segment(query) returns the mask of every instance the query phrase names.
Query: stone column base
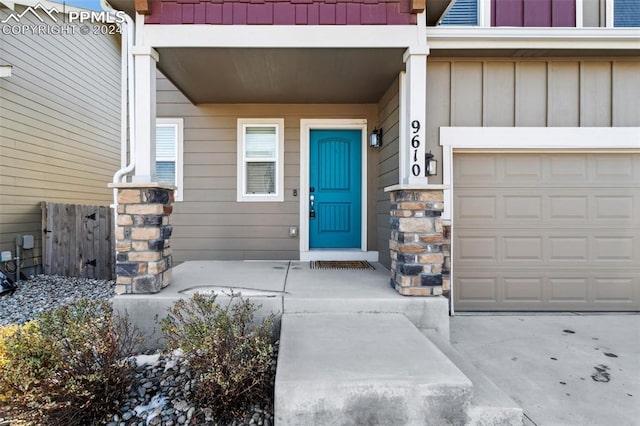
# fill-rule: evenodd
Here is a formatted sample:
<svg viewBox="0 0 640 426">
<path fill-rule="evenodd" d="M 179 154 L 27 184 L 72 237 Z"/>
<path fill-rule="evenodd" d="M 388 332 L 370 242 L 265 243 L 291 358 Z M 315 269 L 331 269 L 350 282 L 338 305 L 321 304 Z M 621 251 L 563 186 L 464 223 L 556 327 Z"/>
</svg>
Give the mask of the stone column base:
<svg viewBox="0 0 640 426">
<path fill-rule="evenodd" d="M 172 233 L 171 216 L 175 190 L 173 186 L 155 183 L 122 183 L 108 185 L 118 190 L 117 220 L 115 232 L 116 244 L 116 293 L 121 294 L 133 294 L 156 293 L 170 284 L 172 261 L 170 238 Z"/>
<path fill-rule="evenodd" d="M 435 296 L 443 294 L 443 277 L 442 273 L 444 258 L 442 250 L 443 240 L 443 227 L 441 214 L 444 207 L 443 198 L 443 191 L 445 187 L 441 185 L 397 185 L 385 188 L 385 192 L 389 192 L 391 199 L 390 213 L 391 237 L 389 244 L 391 259 L 391 286 L 402 295 L 411 296 Z"/>
</svg>

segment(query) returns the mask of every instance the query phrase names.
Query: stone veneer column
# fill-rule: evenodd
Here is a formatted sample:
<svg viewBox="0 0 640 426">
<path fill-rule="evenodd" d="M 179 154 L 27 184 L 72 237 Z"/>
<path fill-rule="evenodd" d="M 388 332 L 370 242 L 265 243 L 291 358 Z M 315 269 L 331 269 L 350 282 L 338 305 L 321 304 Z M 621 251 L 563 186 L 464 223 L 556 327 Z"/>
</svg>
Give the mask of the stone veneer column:
<svg viewBox="0 0 640 426">
<path fill-rule="evenodd" d="M 432 296 L 443 295 L 443 279 L 442 272 L 444 259 L 442 251 L 443 239 L 443 227 L 441 215 L 444 206 L 443 199 L 443 185 L 395 185 L 385 189 L 391 196 L 390 216 L 391 230 L 391 238 L 389 243 L 391 258 L 391 284 L 400 294 L 410 296 Z"/>
<path fill-rule="evenodd" d="M 108 185 L 118 190 L 117 222 L 115 231 L 116 247 L 116 293 L 143 294 L 156 293 L 170 284 L 172 262 L 171 249 L 169 240 L 172 233 L 171 216 L 175 190 L 173 186 L 154 183 L 123 183 Z"/>
</svg>

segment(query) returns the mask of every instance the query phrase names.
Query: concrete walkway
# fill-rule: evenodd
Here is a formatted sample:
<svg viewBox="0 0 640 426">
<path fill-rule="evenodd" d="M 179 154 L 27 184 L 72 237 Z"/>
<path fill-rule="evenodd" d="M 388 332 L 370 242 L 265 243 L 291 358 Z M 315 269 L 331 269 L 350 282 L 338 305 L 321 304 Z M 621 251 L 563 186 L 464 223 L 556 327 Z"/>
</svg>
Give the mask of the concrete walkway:
<svg viewBox="0 0 640 426">
<path fill-rule="evenodd" d="M 334 313 L 283 314 L 275 393 L 275 424 L 282 426 L 351 426 L 355 425 L 426 426 L 461 425 L 466 423 L 466 409 L 472 393 L 472 384 L 454 364 L 402 314 L 366 313 L 348 314 Z"/>
<path fill-rule="evenodd" d="M 451 318 L 451 344 L 525 410 L 525 424 L 545 426 L 584 426 L 588 425 L 611 426 L 640 426 L 640 315 L 604 314 L 600 315 L 550 314 L 521 315 L 462 315 Z"/>
<path fill-rule="evenodd" d="M 402 297 L 389 287 L 387 269 L 375 263 L 375 270 L 311 270 L 308 262 L 250 262 L 203 261 L 184 263 L 174 268 L 172 285 L 157 295 L 123 295 L 114 299 L 114 306 L 128 311 L 133 321 L 145 331 L 158 333 L 155 317 L 163 317 L 174 302 L 195 292 L 214 292 L 224 299 L 232 289 L 262 306 L 260 313 L 277 312 L 289 317 L 290 330 L 282 338 L 281 354 L 296 358 L 281 364 L 295 367 L 279 381 L 295 388 L 291 381 L 297 374 L 310 390 L 292 394 L 304 396 L 317 387 L 305 372 L 305 362 L 323 361 L 319 371 L 331 371 L 335 364 L 328 355 L 334 354 L 338 360 L 361 359 L 370 363 L 354 363 L 363 370 L 353 371 L 365 387 L 367 366 L 385 358 L 385 352 L 365 339 L 366 333 L 345 326 L 349 323 L 361 324 L 363 329 L 381 327 L 380 337 L 389 340 L 382 347 L 391 349 L 389 359 L 394 358 L 394 334 L 383 324 L 393 324 L 400 315 L 410 320 L 394 328 L 412 336 L 410 344 L 422 350 L 424 362 L 413 358 L 410 364 L 433 369 L 433 360 L 440 356 L 427 354 L 435 347 L 425 343 L 413 327 L 419 328 L 473 383 L 473 394 L 467 412 L 469 424 L 519 424 L 513 419 L 521 416 L 519 405 L 525 410 L 525 424 L 551 426 L 592 425 L 640 426 L 640 315 L 461 315 L 448 319 L 447 299 Z M 339 387 L 323 386 L 329 396 L 341 391 Z M 323 335 L 334 343 L 330 347 L 314 337 Z M 387 389 L 384 380 L 370 389 Z M 453 348 L 448 347 L 449 323 Z M 348 424 L 328 419 L 324 424 Z M 346 321 L 346 316 L 355 315 L 359 318 Z M 404 374 L 400 368 L 390 376 Z M 351 330 L 352 338 L 341 334 Z M 455 373 L 452 383 L 460 384 Z"/>
</svg>

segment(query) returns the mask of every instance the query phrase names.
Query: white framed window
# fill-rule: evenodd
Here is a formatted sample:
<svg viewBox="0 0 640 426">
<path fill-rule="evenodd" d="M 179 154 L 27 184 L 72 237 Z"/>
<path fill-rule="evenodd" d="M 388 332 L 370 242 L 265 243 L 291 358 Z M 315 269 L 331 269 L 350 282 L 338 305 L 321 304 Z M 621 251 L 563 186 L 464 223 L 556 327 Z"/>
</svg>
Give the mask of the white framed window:
<svg viewBox="0 0 640 426">
<path fill-rule="evenodd" d="M 471 26 L 475 26 L 479 25 L 478 8 L 478 0 L 454 0 L 449 7 L 439 25 L 450 25 Z"/>
<path fill-rule="evenodd" d="M 156 118 L 156 176 L 159 183 L 171 184 L 176 186 L 175 201 L 183 201 L 183 138 L 184 126 L 182 118 Z"/>
<path fill-rule="evenodd" d="M 613 27 L 640 27 L 640 1 L 636 0 L 614 0 L 613 6 L 609 5 L 608 6 L 613 9 Z"/>
<path fill-rule="evenodd" d="M 284 119 L 238 119 L 237 126 L 237 202 L 280 202 L 284 200 Z"/>
</svg>

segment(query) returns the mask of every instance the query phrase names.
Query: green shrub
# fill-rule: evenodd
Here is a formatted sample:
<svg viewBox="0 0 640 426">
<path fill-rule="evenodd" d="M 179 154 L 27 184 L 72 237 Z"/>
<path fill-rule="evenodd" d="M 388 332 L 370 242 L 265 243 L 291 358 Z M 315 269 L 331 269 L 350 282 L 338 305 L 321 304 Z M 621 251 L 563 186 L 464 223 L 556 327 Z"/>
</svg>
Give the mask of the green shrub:
<svg viewBox="0 0 640 426">
<path fill-rule="evenodd" d="M 229 302 L 224 307 L 217 304 L 215 295 L 196 294 L 191 298 L 178 300 L 169 311 L 169 315 L 161 323 L 162 330 L 170 349 L 181 348 L 185 353 L 196 381 L 193 398 L 200 407 L 209 407 L 217 420 L 228 421 L 242 417 L 252 403 L 270 404 L 272 400 L 274 373 L 272 366 L 274 347 L 272 337 L 275 319 L 274 315 L 270 315 L 259 324 L 254 323 L 254 317 L 257 307 L 248 300 L 240 298 L 237 294 L 232 294 Z"/>
<path fill-rule="evenodd" d="M 135 353 L 136 346 L 140 341 L 140 334 L 133 329 L 126 319 L 116 315 L 108 302 L 81 300 L 75 304 L 55 309 L 22 326 L 12 325 L 0 329 L 0 403 L 13 419 L 29 420 L 36 424 L 59 425 L 82 424 L 94 424 L 118 407 L 116 402 L 124 396 L 133 379 L 135 368 L 125 359 Z"/>
</svg>

